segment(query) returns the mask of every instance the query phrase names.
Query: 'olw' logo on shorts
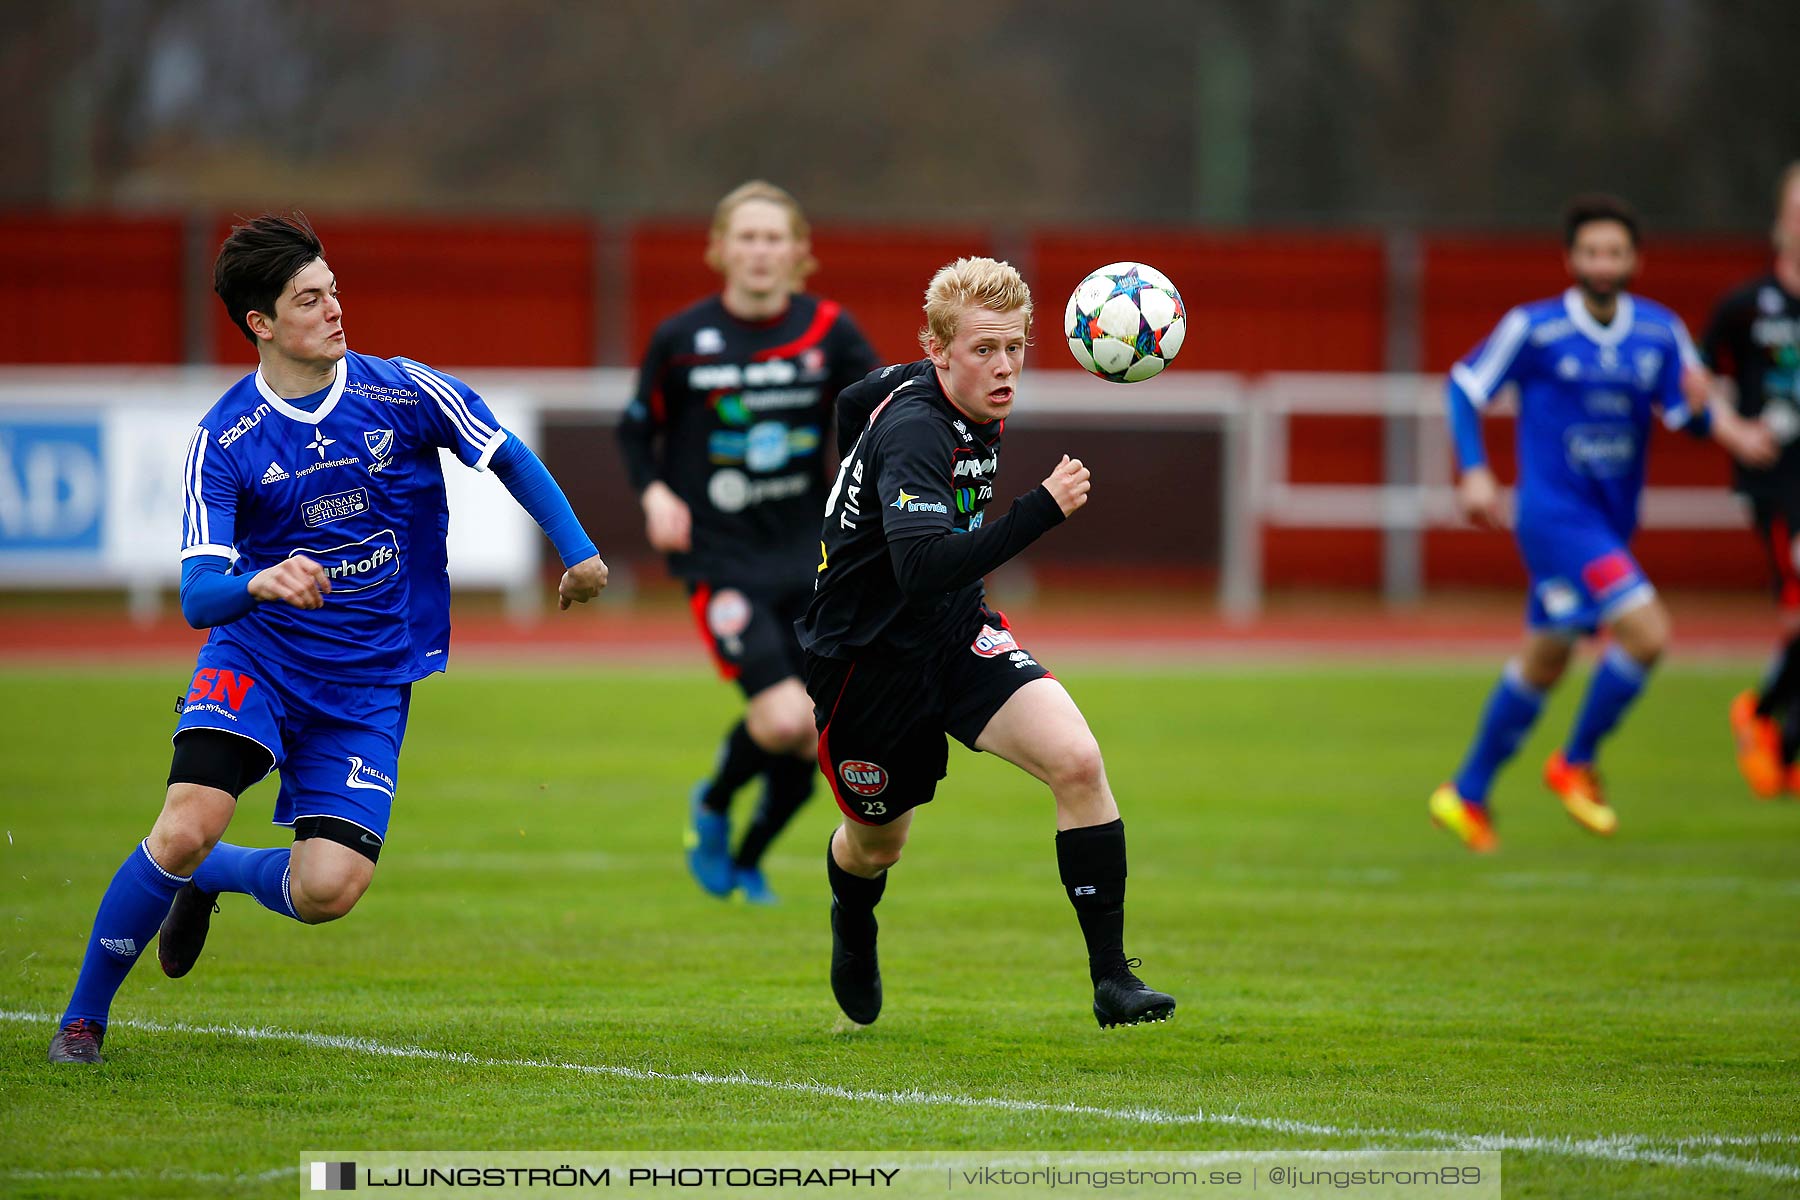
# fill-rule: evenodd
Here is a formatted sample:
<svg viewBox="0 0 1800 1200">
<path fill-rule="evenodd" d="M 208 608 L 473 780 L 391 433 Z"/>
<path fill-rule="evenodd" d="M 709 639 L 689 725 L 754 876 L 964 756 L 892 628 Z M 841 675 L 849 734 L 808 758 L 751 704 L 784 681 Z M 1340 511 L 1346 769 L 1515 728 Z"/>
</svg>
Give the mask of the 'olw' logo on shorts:
<svg viewBox="0 0 1800 1200">
<path fill-rule="evenodd" d="M 194 676 L 185 701 L 192 703 L 207 699 L 224 702 L 234 711 L 239 711 L 249 690 L 256 683 L 252 677 L 228 669 L 216 668 L 200 668 Z"/>
</svg>

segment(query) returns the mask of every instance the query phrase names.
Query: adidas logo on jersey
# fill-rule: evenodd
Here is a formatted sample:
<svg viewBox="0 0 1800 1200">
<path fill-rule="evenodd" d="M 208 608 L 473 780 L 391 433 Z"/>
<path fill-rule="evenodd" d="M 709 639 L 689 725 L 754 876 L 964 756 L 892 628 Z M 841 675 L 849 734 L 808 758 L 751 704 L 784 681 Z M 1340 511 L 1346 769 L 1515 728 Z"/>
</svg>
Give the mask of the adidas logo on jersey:
<svg viewBox="0 0 1800 1200">
<path fill-rule="evenodd" d="M 272 461 L 267 469 L 261 477 L 261 483 L 265 485 L 287 480 L 291 477 L 278 463 Z"/>
<path fill-rule="evenodd" d="M 127 957 L 136 957 L 138 949 L 133 939 L 125 938 L 114 939 L 108 938 L 102 938 L 99 943 L 106 949 L 116 954 Z"/>
</svg>

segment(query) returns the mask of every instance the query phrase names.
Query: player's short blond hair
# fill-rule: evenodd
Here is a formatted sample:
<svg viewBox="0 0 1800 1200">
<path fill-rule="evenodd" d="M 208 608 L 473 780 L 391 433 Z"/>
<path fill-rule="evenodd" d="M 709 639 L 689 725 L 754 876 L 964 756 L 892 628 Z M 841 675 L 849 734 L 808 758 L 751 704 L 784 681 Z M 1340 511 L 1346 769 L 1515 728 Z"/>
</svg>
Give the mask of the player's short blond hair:
<svg viewBox="0 0 1800 1200">
<path fill-rule="evenodd" d="M 973 306 L 1004 314 L 1023 310 L 1026 334 L 1030 332 L 1033 307 L 1030 289 L 1016 269 L 1008 263 L 985 257 L 965 257 L 943 267 L 936 272 L 926 290 L 924 308 L 926 323 L 919 333 L 920 344 L 929 353 L 934 343 L 946 351 L 956 335 L 961 314 L 967 308 Z"/>
<path fill-rule="evenodd" d="M 728 229 L 732 215 L 743 204 L 754 201 L 768 202 L 783 208 L 788 212 L 791 235 L 806 249 L 795 270 L 794 286 L 798 289 L 819 265 L 810 248 L 810 226 L 798 202 L 792 194 L 777 185 L 761 179 L 754 179 L 741 184 L 725 195 L 715 206 L 704 262 L 722 275 L 724 268 L 720 245 Z"/>
</svg>

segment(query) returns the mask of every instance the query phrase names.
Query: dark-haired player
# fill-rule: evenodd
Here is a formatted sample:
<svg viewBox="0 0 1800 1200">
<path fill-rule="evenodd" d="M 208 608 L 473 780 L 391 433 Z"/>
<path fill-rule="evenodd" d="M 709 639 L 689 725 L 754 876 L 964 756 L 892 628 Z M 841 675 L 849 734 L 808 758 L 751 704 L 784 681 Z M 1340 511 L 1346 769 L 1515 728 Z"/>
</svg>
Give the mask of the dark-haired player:
<svg viewBox="0 0 1800 1200">
<path fill-rule="evenodd" d="M 1733 488 L 1749 501 L 1760 541 L 1767 555 L 1780 609 L 1782 644 L 1761 686 L 1736 696 L 1729 711 L 1740 768 L 1755 795 L 1768 799 L 1785 790 L 1800 793 L 1800 772 L 1793 767 L 1800 742 L 1800 511 L 1800 163 L 1788 165 L 1779 180 L 1772 237 L 1775 258 L 1769 271 L 1733 290 L 1717 304 L 1700 349 L 1716 375 L 1730 381 L 1729 401 L 1742 416 L 1763 420 L 1782 448 L 1777 462 L 1764 467 L 1739 464 Z"/>
<path fill-rule="evenodd" d="M 775 899 L 759 866 L 766 849 L 809 797 L 814 784 L 814 735 L 793 626 L 809 599 L 818 519 L 826 488 L 824 445 L 835 396 L 874 366 L 874 354 L 840 305 L 799 291 L 814 266 L 807 223 L 794 197 L 770 183 L 752 180 L 723 197 L 716 209 L 705 261 L 723 276 L 722 291 L 663 322 L 650 341 L 619 435 L 631 482 L 641 493 L 648 539 L 686 584 L 693 613 L 718 668 L 747 698 L 746 712 L 725 735 L 712 776 L 694 790 L 687 864 L 706 892 L 768 904 Z M 759 775 L 764 780 L 758 809 L 733 852 L 727 811 L 736 791 Z"/>
<path fill-rule="evenodd" d="M 1478 415 L 1508 382 L 1518 386 L 1516 540 L 1530 577 L 1525 643 L 1493 690 L 1461 770 L 1429 798 L 1431 818 L 1477 853 L 1497 848 L 1486 805 L 1495 772 L 1512 756 L 1540 713 L 1547 693 L 1563 675 L 1577 640 L 1604 627 L 1613 638 L 1595 671 L 1568 741 L 1545 764 L 1544 781 L 1573 819 L 1590 832 L 1609 837 L 1618 825 L 1594 767 L 1599 747 L 1640 693 L 1669 639 L 1669 614 L 1628 549 L 1637 524 L 1652 418 L 1658 410 L 1665 426 L 1716 440 L 1739 459 L 1758 462 L 1773 452 L 1767 432 L 1720 405 L 1695 411 L 1684 397 L 1684 376 L 1699 370 L 1697 354 L 1679 318 L 1662 306 L 1626 291 L 1637 265 L 1639 228 L 1634 211 L 1616 198 L 1591 194 L 1570 202 L 1563 225 L 1572 285 L 1563 295 L 1511 309 L 1488 338 L 1452 368 L 1446 397 L 1459 467 L 1458 505 L 1471 521 L 1487 529 L 1504 525 L 1497 482 L 1487 464 Z"/>
<path fill-rule="evenodd" d="M 186 975 L 201 952 L 219 892 L 244 892 L 277 914 L 313 925 L 345 916 L 369 886 L 388 828 L 413 682 L 447 667 L 449 633 L 445 493 L 438 448 L 449 448 L 468 468 L 492 470 L 549 535 L 567 568 L 559 586 L 561 608 L 597 595 L 608 571 L 546 468 L 465 384 L 406 358 L 380 360 L 348 351 L 337 285 L 318 238 L 303 217 L 263 216 L 232 229 L 215 262 L 215 287 L 231 319 L 256 348 L 260 367 L 233 387 L 203 417 L 189 444 L 184 468 L 181 609 L 193 627 L 210 627 L 178 719 L 165 804 L 149 835 L 124 861 L 102 899 L 74 992 L 48 1053 L 53 1062 L 98 1063 L 111 1002 L 127 973 L 160 929 L 159 960 L 170 977 Z M 294 830 L 292 849 L 252 849 L 220 842 L 243 791 L 278 768 L 282 777 L 273 820 Z"/>
<path fill-rule="evenodd" d="M 1127 852 L 1124 831 L 1095 739 L 1071 697 L 985 604 L 982 578 L 1086 503 L 1089 470 L 1068 457 L 995 521 L 986 521 L 1003 431 L 1022 371 L 1031 315 L 1030 292 L 1014 267 L 991 259 L 971 257 L 940 269 L 926 292 L 925 359 L 877 372 L 839 397 L 840 421 L 866 413 L 829 496 L 817 567 L 816 591 L 799 629 L 816 720 L 820 762 L 845 818 L 828 845 L 833 950 L 830 976 L 834 995 L 846 1015 L 862 1025 L 877 1019 L 882 1001 L 874 911 L 909 833 L 914 808 L 931 800 L 948 762 L 946 735 L 1018 765 L 1048 785 L 1056 802 L 1056 848 L 1061 876 L 1087 942 L 1095 1016 L 1103 1027 L 1167 1019 L 1176 1002 L 1137 979 L 1122 947 Z"/>
</svg>

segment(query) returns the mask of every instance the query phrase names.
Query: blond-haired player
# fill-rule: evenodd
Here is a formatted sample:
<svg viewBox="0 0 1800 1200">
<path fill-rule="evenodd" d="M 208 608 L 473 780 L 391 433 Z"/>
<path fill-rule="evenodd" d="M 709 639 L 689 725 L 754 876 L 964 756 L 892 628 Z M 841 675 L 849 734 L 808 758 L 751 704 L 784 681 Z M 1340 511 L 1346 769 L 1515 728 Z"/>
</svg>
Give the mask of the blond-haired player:
<svg viewBox="0 0 1800 1200">
<path fill-rule="evenodd" d="M 722 277 L 722 290 L 668 319 L 655 331 L 643 359 L 635 397 L 618 431 L 632 484 L 641 494 L 648 539 L 686 586 L 696 621 L 722 676 L 742 689 L 748 709 L 726 734 L 712 773 L 694 791 L 687 865 L 704 890 L 724 898 L 737 891 L 754 903 L 774 901 L 759 862 L 770 843 L 804 803 L 814 786 L 814 735 L 793 626 L 810 596 L 817 523 L 828 480 L 825 446 L 834 398 L 876 364 L 873 351 L 839 304 L 800 291 L 815 265 L 807 221 L 792 195 L 760 179 L 739 186 L 718 202 L 705 255 Z M 736 790 L 761 776 L 762 801 L 733 851 L 728 808 Z"/>
<path fill-rule="evenodd" d="M 996 520 L 987 521 L 1001 438 L 1023 370 L 1032 310 L 1030 291 L 1014 267 L 991 258 L 964 258 L 937 271 L 926 293 L 923 360 L 878 371 L 840 397 L 840 421 L 865 413 L 827 502 L 812 601 L 799 628 L 818 733 L 819 760 L 845 818 L 828 845 L 827 870 L 833 894 L 831 983 L 839 1006 L 856 1023 L 875 1021 L 882 1003 L 874 910 L 908 837 L 914 809 L 930 800 L 947 767 L 947 736 L 1014 763 L 1048 785 L 1054 799 L 1060 873 L 1087 943 L 1095 1015 L 1102 1027 L 1167 1019 L 1176 1002 L 1138 979 L 1123 951 L 1126 838 L 1096 741 L 1064 687 L 1014 637 L 1002 615 L 985 606 L 982 578 L 1084 505 L 1090 488 L 1088 469 L 1068 455 Z"/>
</svg>

